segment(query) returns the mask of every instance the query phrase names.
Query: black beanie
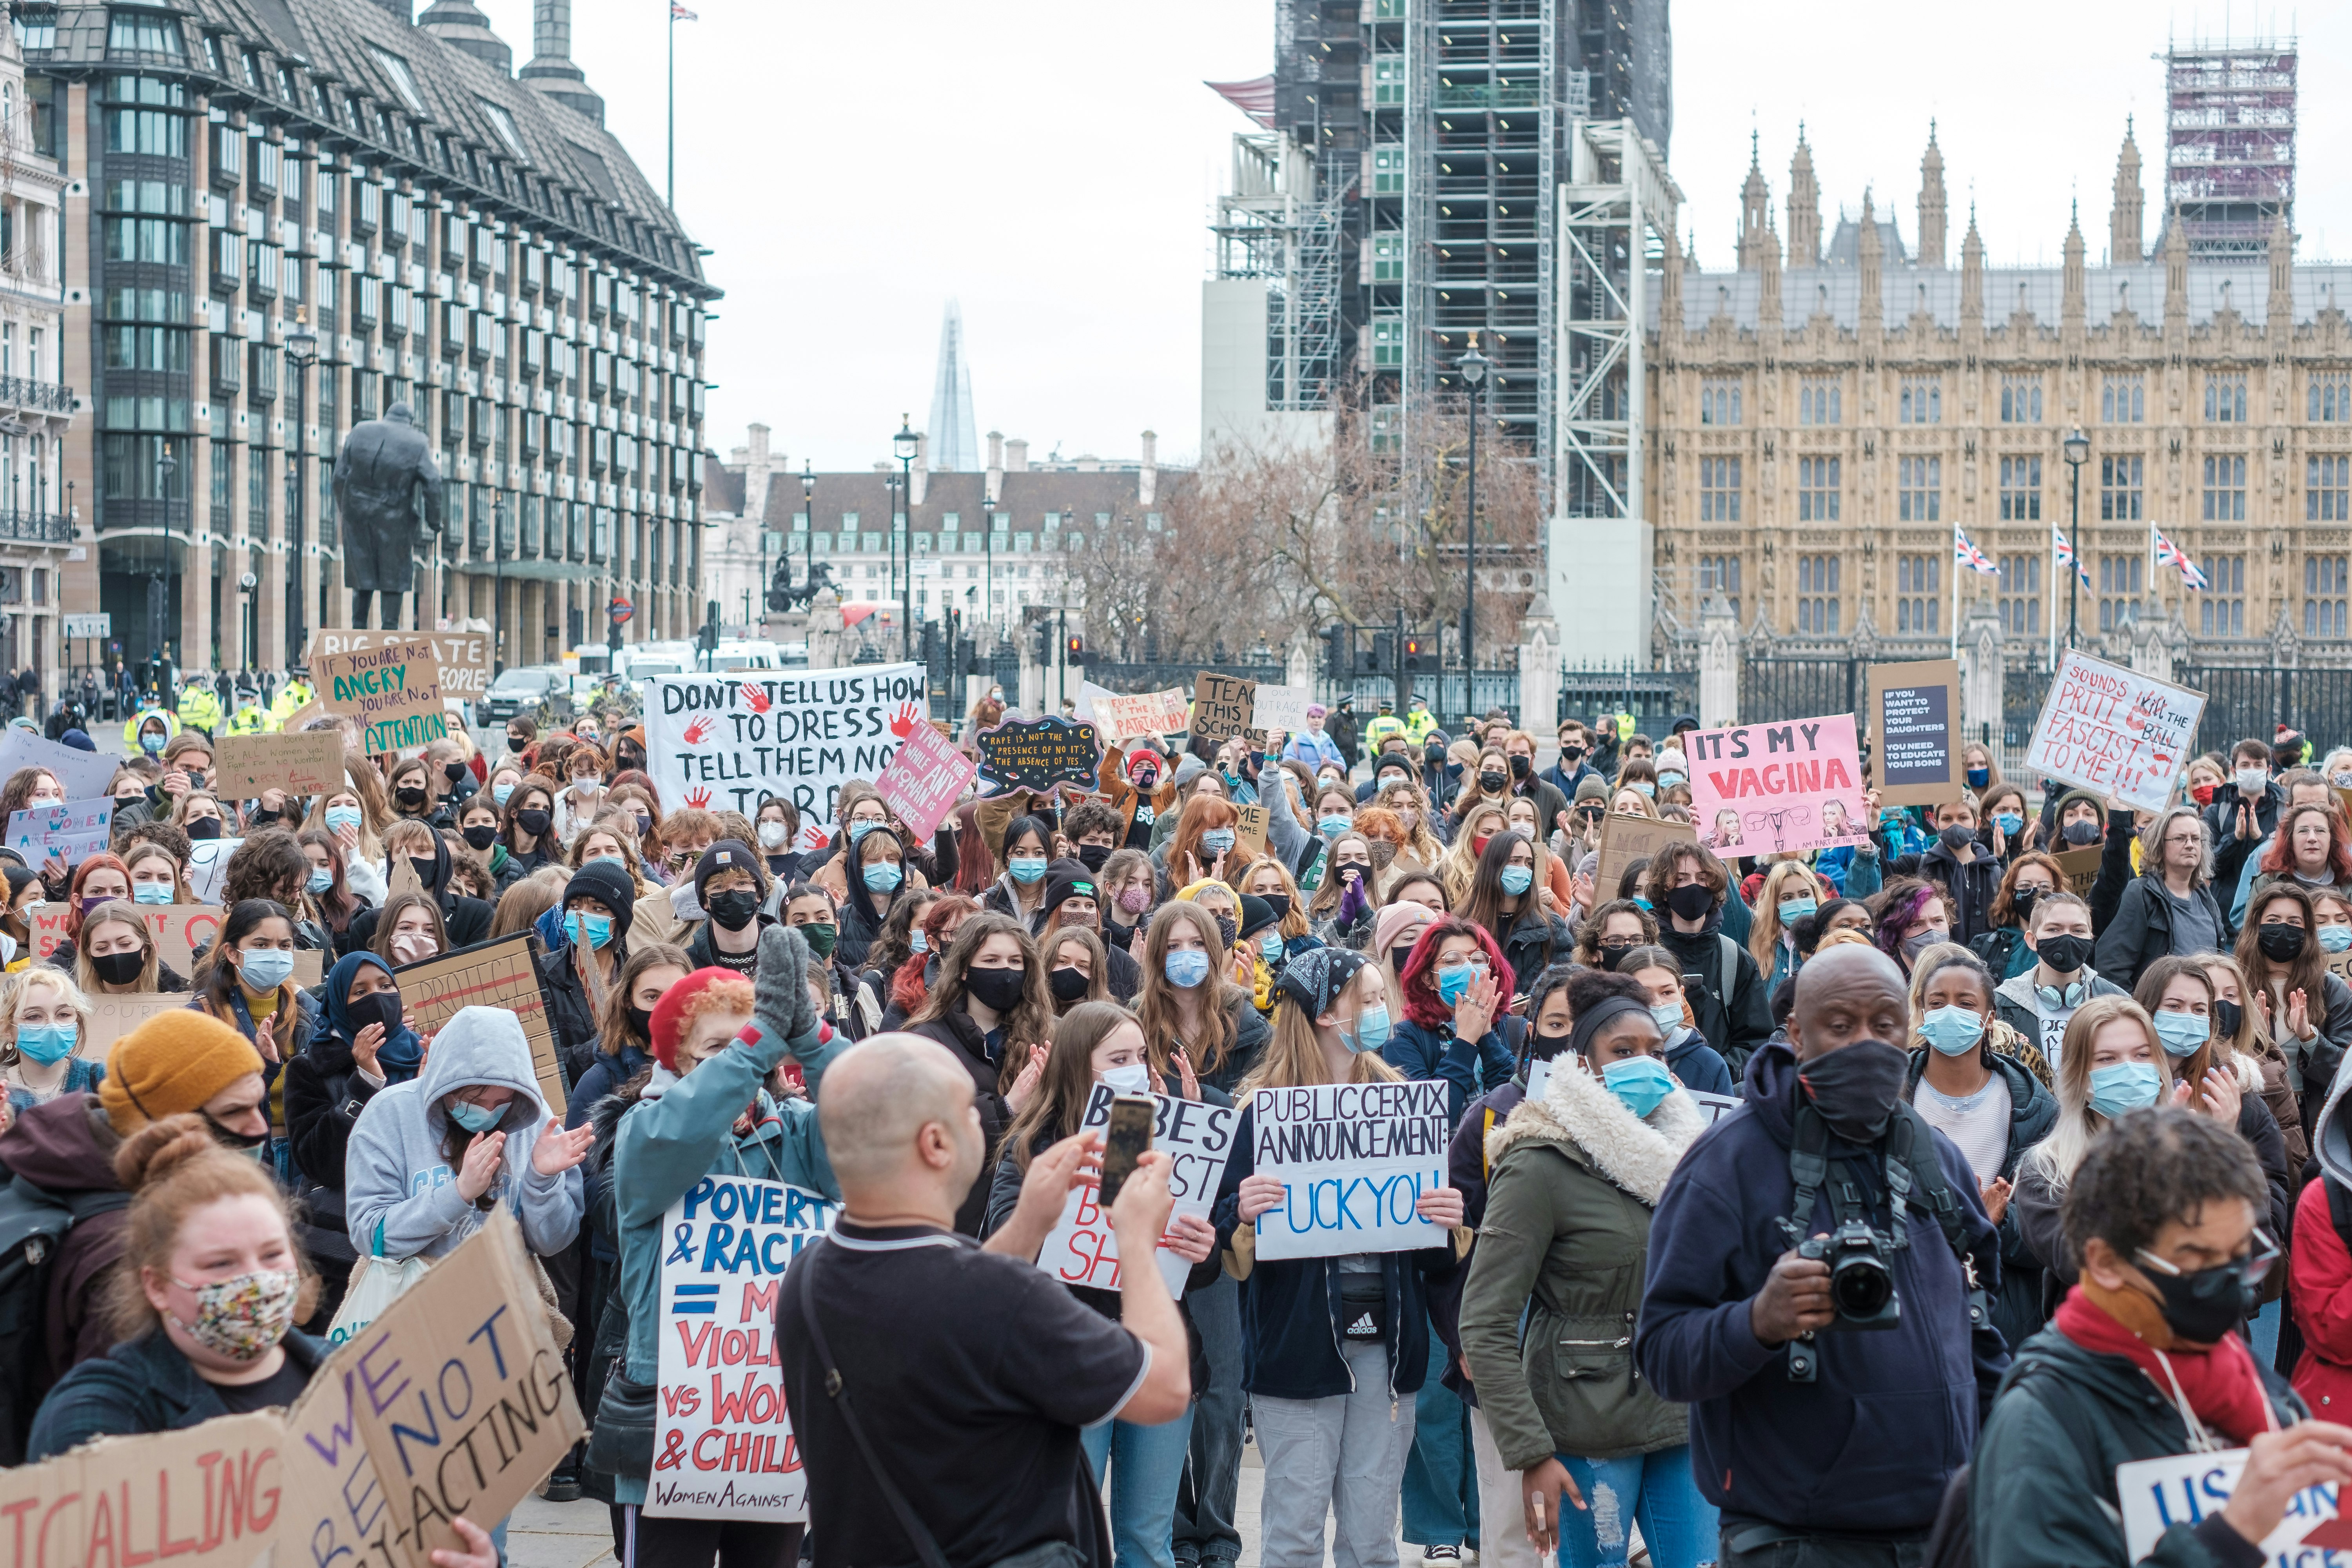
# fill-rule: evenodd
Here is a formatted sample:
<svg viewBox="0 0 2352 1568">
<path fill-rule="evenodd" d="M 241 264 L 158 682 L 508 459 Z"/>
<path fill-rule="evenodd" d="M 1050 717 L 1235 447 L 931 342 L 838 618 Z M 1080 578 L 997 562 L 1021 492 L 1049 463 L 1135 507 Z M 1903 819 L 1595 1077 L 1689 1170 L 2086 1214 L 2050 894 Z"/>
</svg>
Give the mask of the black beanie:
<svg viewBox="0 0 2352 1568">
<path fill-rule="evenodd" d="M 692 875 L 696 904 L 708 910 L 705 885 L 710 878 L 724 870 L 743 869 L 752 872 L 755 889 L 761 884 L 761 860 L 748 847 L 735 839 L 721 839 L 702 853 Z"/>
<path fill-rule="evenodd" d="M 567 910 L 573 898 L 586 896 L 600 900 L 612 911 L 614 940 L 625 939 L 631 924 L 636 894 L 635 884 L 625 867 L 603 860 L 591 860 L 574 871 L 564 890 L 562 904 Z"/>
<path fill-rule="evenodd" d="M 1069 898 L 1077 897 L 1095 900 L 1099 907 L 1102 900 L 1094 874 L 1079 861 L 1065 858 L 1053 861 L 1048 865 L 1046 887 L 1039 914 L 1049 914 Z"/>
<path fill-rule="evenodd" d="M 1238 936 L 1247 938 L 1278 923 L 1281 918 L 1268 901 L 1255 895 L 1244 894 L 1240 897 L 1241 912 L 1237 928 Z"/>
</svg>

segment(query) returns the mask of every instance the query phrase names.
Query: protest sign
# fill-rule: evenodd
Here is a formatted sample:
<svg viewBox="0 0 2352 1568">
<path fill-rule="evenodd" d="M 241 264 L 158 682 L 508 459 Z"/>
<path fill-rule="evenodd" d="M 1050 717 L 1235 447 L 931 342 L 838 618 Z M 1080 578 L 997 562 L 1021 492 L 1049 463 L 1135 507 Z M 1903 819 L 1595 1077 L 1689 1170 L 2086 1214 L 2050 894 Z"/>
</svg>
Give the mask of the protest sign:
<svg viewBox="0 0 2352 1568">
<path fill-rule="evenodd" d="M 218 902 L 220 896 L 220 888 L 228 861 L 243 842 L 241 838 L 193 839 L 186 875 L 190 891 L 199 901 Z"/>
<path fill-rule="evenodd" d="M 279 1534 L 288 1476 L 283 1420 L 277 1412 L 226 1415 L 178 1430 L 100 1440 L 39 1464 L 0 1470 L 0 1568 L 144 1564 L 160 1558 L 178 1568 L 242 1568 L 268 1559 Z"/>
<path fill-rule="evenodd" d="M 79 1035 L 74 1054 L 86 1059 L 104 1061 L 115 1042 L 156 1015 L 190 1006 L 191 997 L 185 994 L 142 993 L 100 994 L 89 995 L 92 1013 L 89 1027 Z"/>
<path fill-rule="evenodd" d="M 1314 698 L 1310 686 L 1276 686 L 1259 683 L 1254 696 L 1254 726 L 1270 732 L 1297 733 L 1304 731 L 1307 724 L 1307 710 Z"/>
<path fill-rule="evenodd" d="M 1156 1094 L 1151 1148 L 1171 1156 L 1170 1190 L 1175 1200 L 1170 1221 L 1190 1214 L 1206 1220 L 1231 1152 L 1237 1111 L 1230 1108 Z M 1038 1267 L 1066 1285 L 1108 1290 L 1119 1289 L 1118 1247 L 1107 1214 L 1098 1204 L 1098 1184 L 1088 1182 L 1067 1196 L 1062 1215 L 1038 1254 Z M 1181 1298 L 1192 1266 L 1162 1243 L 1154 1256 L 1171 1296 Z M 1107 1128 L 1115 1093 L 1108 1085 L 1092 1085 L 1080 1131 Z"/>
<path fill-rule="evenodd" d="M 2325 965 L 2327 971 L 2352 984 L 2352 949 L 2342 952 L 2328 954 Z"/>
<path fill-rule="evenodd" d="M 1627 868 L 1636 861 L 1650 858 L 1669 843 L 1696 841 L 1696 830 L 1692 824 L 1652 818 L 1643 816 L 1612 814 L 1603 818 L 1599 856 L 1594 877 L 1594 897 L 1603 903 L 1620 897 L 1617 889 Z"/>
<path fill-rule="evenodd" d="M 2173 781 L 2189 757 L 2206 700 L 2202 693 L 2068 648 L 2050 685 L 2025 752 L 2027 768 L 2109 797 L 2116 805 L 2156 812 L 2168 805 Z"/>
<path fill-rule="evenodd" d="M 1738 1097 L 1719 1095 L 1694 1090 L 1685 1090 L 1698 1107 L 1705 1121 L 1710 1124 L 1735 1110 L 1741 1102 Z"/>
<path fill-rule="evenodd" d="M 71 865 L 107 850 L 115 802 L 103 795 L 94 798 L 12 812 L 7 826 L 7 843 L 32 867 L 53 856 Z"/>
<path fill-rule="evenodd" d="M 432 644 L 416 637 L 365 649 L 312 657 L 311 674 L 320 700 L 335 713 L 350 715 L 362 727 L 362 750 L 371 756 L 395 752 L 448 736 L 448 714 L 442 702 Z"/>
<path fill-rule="evenodd" d="M 1446 1187 L 1447 1086 L 1441 1080 L 1260 1089 L 1253 1100 L 1253 1170 L 1284 1184 L 1284 1201 L 1256 1217 L 1255 1255 L 1265 1260 L 1414 1249 L 1445 1244 L 1448 1230 L 1421 1218 L 1415 1206 L 1422 1194 Z"/>
<path fill-rule="evenodd" d="M 881 775 L 906 738 L 925 723 L 926 687 L 922 665 L 903 663 L 817 671 L 660 677 L 643 683 L 649 770 L 665 803 L 708 810 L 733 809 L 752 816 L 763 795 L 791 800 L 803 823 L 831 828 L 838 790 L 850 779 L 873 780 Z"/>
<path fill-rule="evenodd" d="M 2122 1515 L 2128 1560 L 2137 1563 L 2154 1553 L 2159 1538 L 2174 1524 L 2193 1526 L 2226 1509 L 2248 1458 L 2248 1450 L 2242 1447 L 2199 1453 L 2194 1452 L 2125 1463 L 2116 1468 L 2116 1495 Z M 2298 1490 L 2289 1500 L 2277 1526 L 2255 1546 L 2265 1563 L 2290 1564 L 2334 1563 L 2336 1550 L 2352 1546 L 2352 1522 L 2340 1519 L 2332 1487 L 2315 1485 Z"/>
<path fill-rule="evenodd" d="M 419 1036 L 437 1032 L 459 1008 L 481 1005 L 513 1013 L 520 1023 L 530 1049 L 535 1079 L 550 1112 L 561 1117 L 567 1109 L 564 1074 L 556 1050 L 528 931 L 515 934 L 394 970 L 404 1006 Z"/>
<path fill-rule="evenodd" d="M 221 737 L 215 747 L 215 790 L 224 800 L 253 800 L 272 788 L 303 796 L 345 788 L 345 753 L 341 732 L 333 730 Z"/>
<path fill-rule="evenodd" d="M 979 732 L 974 738 L 979 753 L 978 773 L 995 794 L 1013 789 L 1045 790 L 1058 784 L 1072 784 L 1087 789 L 1094 788 L 1102 749 L 1096 729 L 1091 723 L 1074 722 L 1056 715 L 1034 720 L 1009 721 Z"/>
<path fill-rule="evenodd" d="M 1964 783 L 1961 697 L 1958 662 L 1946 659 L 1870 665 L 1868 671 L 1867 726 L 1872 736 L 1871 780 L 1885 805 L 1938 805 L 1959 799 Z"/>
<path fill-rule="evenodd" d="M 1204 670 L 1198 673 L 1194 683 L 1191 733 L 1194 738 L 1216 743 L 1240 735 L 1257 725 L 1255 714 L 1256 682 Z"/>
<path fill-rule="evenodd" d="M 430 661 L 436 668 L 442 698 L 472 700 L 486 694 L 491 679 L 491 635 L 488 632 L 418 632 L 321 629 L 313 633 L 310 642 L 310 658 L 381 648 L 390 644 L 425 643 L 431 647 Z"/>
<path fill-rule="evenodd" d="M 47 740 L 35 732 L 11 727 L 0 732 L 0 780 L 5 780 L 22 768 L 37 766 L 56 776 L 68 800 L 81 800 L 102 796 L 122 761 L 119 756 L 97 754 Z"/>
<path fill-rule="evenodd" d="M 1867 826 L 1854 717 L 1845 712 L 1789 722 L 1696 731 L 1684 735 L 1684 751 L 1690 764 L 1694 817 L 1701 829 L 1700 842 L 1726 858 L 1855 844 L 1866 837 Z"/>
<path fill-rule="evenodd" d="M 1122 695 L 1097 691 L 1093 698 L 1093 720 L 1105 741 L 1117 742 L 1139 736 L 1173 734 L 1188 730 L 1188 701 L 1181 688 L 1138 695 Z"/>
<path fill-rule="evenodd" d="M 1236 847 L 1251 857 L 1265 855 L 1268 823 L 1268 809 L 1264 804 L 1236 806 L 1239 820 L 1236 824 Z"/>
<path fill-rule="evenodd" d="M 185 977 L 192 972 L 194 951 L 215 941 L 228 911 L 218 904 L 176 904 L 165 906 L 138 905 L 156 942 L 159 961 Z"/>
<path fill-rule="evenodd" d="M 2066 889 L 2086 900 L 2098 876 L 2104 853 L 2101 846 L 2093 846 L 2059 851 L 2053 857 L 2065 879 Z"/>
<path fill-rule="evenodd" d="M 36 962 L 46 960 L 67 936 L 71 906 L 64 903 L 53 904 L 44 903 L 26 911 L 31 954 Z"/>
<path fill-rule="evenodd" d="M 775 1333 L 779 1291 L 787 1268 L 803 1246 L 827 1233 L 839 1206 L 814 1192 L 774 1181 L 707 1175 L 670 1205 L 660 1225 L 664 1257 L 658 1287 L 665 1319 L 659 1339 L 654 1461 L 644 1510 L 650 1516 L 797 1521 L 807 1519 L 807 1483 L 786 1407 Z"/>
<path fill-rule="evenodd" d="M 900 748 L 877 782 L 877 791 L 920 842 L 929 842 L 962 792 L 972 784 L 976 773 L 971 760 L 930 725 L 921 723 L 909 729 Z"/>
</svg>

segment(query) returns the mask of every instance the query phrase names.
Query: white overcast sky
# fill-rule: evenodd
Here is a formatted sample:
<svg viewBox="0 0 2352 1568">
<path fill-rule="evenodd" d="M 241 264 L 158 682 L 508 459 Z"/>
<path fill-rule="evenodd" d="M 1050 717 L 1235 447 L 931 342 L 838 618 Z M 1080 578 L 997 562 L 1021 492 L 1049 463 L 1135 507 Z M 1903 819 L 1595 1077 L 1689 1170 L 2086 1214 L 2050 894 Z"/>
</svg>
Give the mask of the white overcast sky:
<svg viewBox="0 0 2352 1568">
<path fill-rule="evenodd" d="M 1211 259 L 1206 228 L 1242 117 L 1200 84 L 1261 75 L 1272 65 L 1273 0 L 1034 0 L 996 7 L 915 0 L 890 5 L 687 0 L 701 19 L 677 25 L 677 206 L 725 294 L 712 334 L 709 441 L 724 454 L 759 420 L 795 467 L 862 468 L 885 456 L 902 411 L 927 422 L 943 303 L 961 300 L 979 430 L 1027 437 L 1034 452 L 1133 457 L 1141 429 L 1157 430 L 1162 460 L 1184 461 L 1199 445 L 1199 285 Z M 1827 223 L 1871 185 L 1915 240 L 1917 165 L 1935 115 L 1950 196 L 1952 265 L 1972 194 L 1991 261 L 2056 263 L 2076 194 L 2093 262 L 2104 254 L 2114 161 L 2126 113 L 2137 113 L 2152 241 L 2161 195 L 2162 50 L 2168 37 L 2301 33 L 2298 257 L 2352 254 L 2352 100 L 2334 89 L 2352 64 L 2352 5 L 2305 13 L 2165 9 L 2127 0 L 1984 0 L 1958 14 L 1847 0 L 1673 0 L 1675 121 L 1669 159 L 1703 264 L 1729 265 L 1753 128 L 1785 236 L 1786 167 L 1801 117 L 1813 148 Z M 574 0 L 574 55 L 608 104 L 608 121 L 658 187 L 663 174 L 665 0 Z M 530 0 L 479 0 L 521 63 L 530 54 Z"/>
</svg>

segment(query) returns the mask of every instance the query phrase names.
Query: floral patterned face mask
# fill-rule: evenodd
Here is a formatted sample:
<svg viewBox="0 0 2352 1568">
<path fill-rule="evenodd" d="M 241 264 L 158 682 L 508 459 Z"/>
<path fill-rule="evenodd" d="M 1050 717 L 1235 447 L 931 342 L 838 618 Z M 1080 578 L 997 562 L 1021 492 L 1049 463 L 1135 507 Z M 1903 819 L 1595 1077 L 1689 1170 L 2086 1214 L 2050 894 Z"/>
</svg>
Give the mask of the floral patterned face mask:
<svg viewBox="0 0 2352 1568">
<path fill-rule="evenodd" d="M 173 1320 L 198 1344 L 222 1356 L 240 1362 L 253 1362 L 279 1343 L 292 1324 L 301 1279 L 296 1270 L 262 1270 L 196 1285 L 173 1278 L 173 1282 L 194 1295 L 198 1307 L 194 1322 Z"/>
</svg>

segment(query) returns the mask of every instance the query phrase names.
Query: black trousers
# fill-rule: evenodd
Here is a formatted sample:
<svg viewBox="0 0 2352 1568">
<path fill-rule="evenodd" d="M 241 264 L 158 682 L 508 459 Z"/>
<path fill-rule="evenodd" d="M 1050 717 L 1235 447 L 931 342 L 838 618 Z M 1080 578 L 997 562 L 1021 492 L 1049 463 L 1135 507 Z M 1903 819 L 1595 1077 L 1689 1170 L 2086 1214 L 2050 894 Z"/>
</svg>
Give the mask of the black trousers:
<svg viewBox="0 0 2352 1568">
<path fill-rule="evenodd" d="M 649 1518 L 633 1505 L 625 1510 L 629 1537 L 620 1555 L 621 1568 L 793 1568 L 799 1556 L 803 1524 L 721 1520 Z"/>
</svg>

